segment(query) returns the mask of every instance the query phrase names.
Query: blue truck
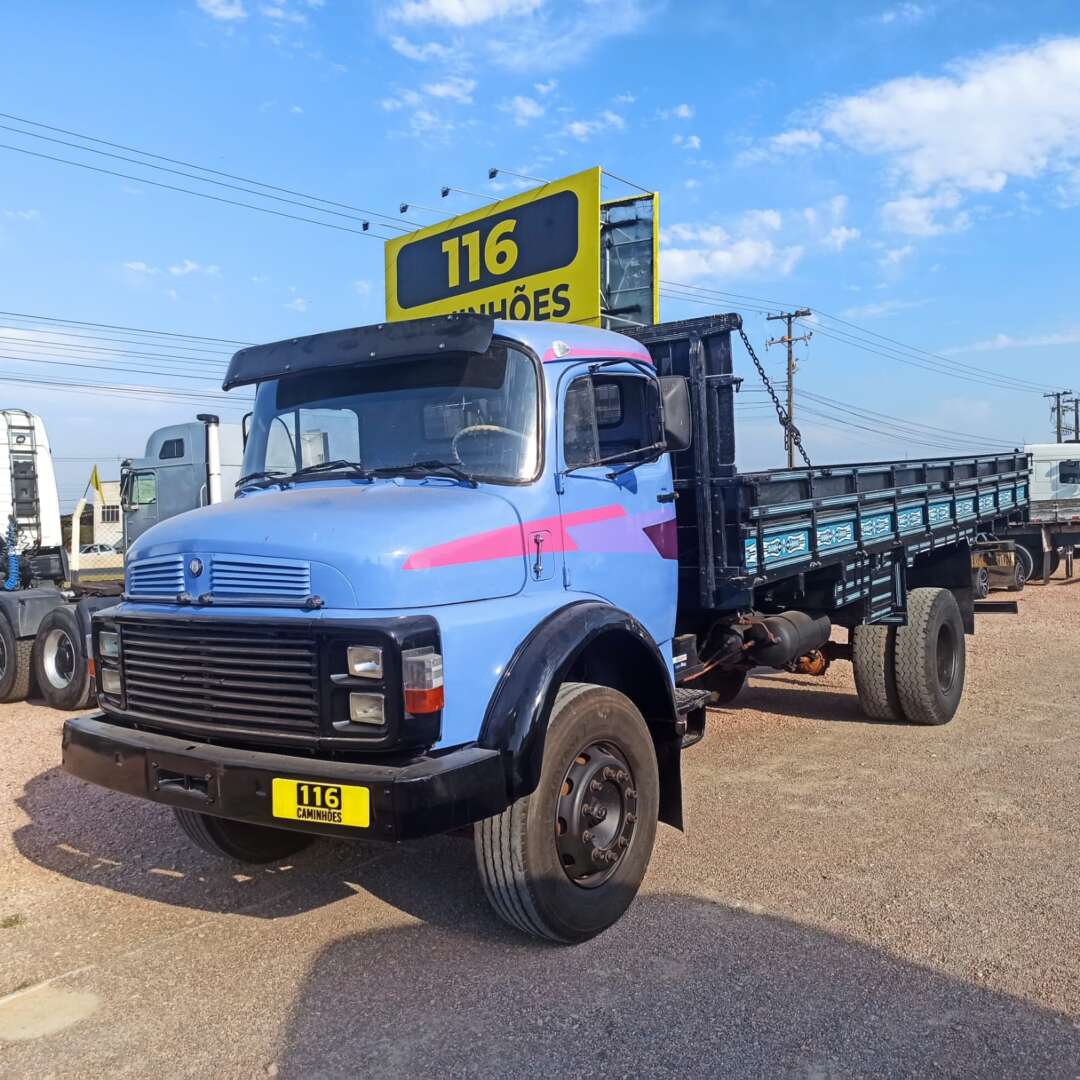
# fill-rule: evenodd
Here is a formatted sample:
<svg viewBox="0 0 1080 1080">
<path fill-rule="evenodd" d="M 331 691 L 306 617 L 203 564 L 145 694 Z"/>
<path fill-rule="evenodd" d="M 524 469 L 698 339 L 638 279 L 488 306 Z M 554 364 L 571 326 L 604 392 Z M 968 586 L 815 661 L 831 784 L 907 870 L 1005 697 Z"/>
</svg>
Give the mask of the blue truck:
<svg viewBox="0 0 1080 1080">
<path fill-rule="evenodd" d="M 257 386 L 236 499 L 171 518 L 141 535 L 129 551 L 122 602 L 94 616 L 92 649 L 100 712 L 65 723 L 62 758 L 67 771 L 110 789 L 168 805 L 193 843 L 227 858 L 258 862 L 286 858 L 319 836 L 397 841 L 472 827 L 478 867 L 493 909 L 521 931 L 568 944 L 585 940 L 613 924 L 632 902 L 647 868 L 658 821 L 682 829 L 681 754 L 703 735 L 707 705 L 731 703 L 755 666 L 814 672 L 841 658 L 853 662 L 861 707 L 872 717 L 928 725 L 950 721 L 963 693 L 965 636 L 975 631 L 969 542 L 1024 510 L 1029 493 L 1025 454 L 846 465 L 741 474 L 736 470 L 731 335 L 742 328 L 738 314 L 664 324 L 627 336 L 597 329 L 460 314 L 337 331 L 240 350 L 231 360 L 224 387 Z"/>
</svg>

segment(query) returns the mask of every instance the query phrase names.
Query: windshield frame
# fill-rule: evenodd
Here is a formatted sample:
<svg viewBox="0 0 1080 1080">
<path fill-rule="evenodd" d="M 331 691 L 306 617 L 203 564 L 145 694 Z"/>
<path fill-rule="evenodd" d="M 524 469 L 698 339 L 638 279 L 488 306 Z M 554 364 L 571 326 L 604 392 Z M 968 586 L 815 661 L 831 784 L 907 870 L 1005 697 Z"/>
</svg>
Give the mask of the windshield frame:
<svg viewBox="0 0 1080 1080">
<path fill-rule="evenodd" d="M 489 347 L 498 345 L 512 349 L 522 355 L 531 365 L 535 382 L 536 411 L 534 436 L 537 445 L 536 464 L 532 475 L 524 478 L 510 478 L 503 476 L 490 476 L 472 472 L 462 464 L 458 465 L 477 483 L 511 487 L 522 487 L 534 484 L 544 475 L 547 449 L 546 419 L 547 415 L 546 382 L 542 363 L 536 351 L 520 339 L 494 334 Z M 323 479 L 337 481 L 345 470 L 343 468 L 304 478 L 307 483 Z M 281 477 L 259 481 L 263 486 L 273 486 L 275 479 L 289 487 L 290 474 L 284 472 Z M 264 385 L 279 383 L 284 376 L 277 376 L 257 383 L 257 395 Z M 403 364 L 435 354 L 427 354 L 398 358 L 394 363 Z M 408 474 L 408 463 L 402 462 L 400 473 L 392 472 L 392 476 Z M 246 490 L 250 485 L 238 483 L 236 491 Z M 371 465 L 371 472 L 379 472 L 384 467 Z M 362 371 L 364 363 L 355 364 L 354 369 Z M 325 370 L 341 371 L 339 367 Z M 369 468 L 361 461 L 361 468 Z M 437 478 L 442 478 L 439 474 L 431 473 Z M 263 467 L 265 468 L 265 446 Z"/>
</svg>

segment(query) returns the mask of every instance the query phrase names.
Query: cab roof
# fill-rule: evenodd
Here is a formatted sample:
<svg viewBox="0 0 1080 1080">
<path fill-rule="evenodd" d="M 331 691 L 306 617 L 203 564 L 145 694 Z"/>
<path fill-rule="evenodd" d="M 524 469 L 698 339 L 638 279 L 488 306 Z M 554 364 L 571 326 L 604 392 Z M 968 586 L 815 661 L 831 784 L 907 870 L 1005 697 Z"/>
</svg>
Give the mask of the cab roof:
<svg viewBox="0 0 1080 1080">
<path fill-rule="evenodd" d="M 592 357 L 621 357 L 650 362 L 649 353 L 636 341 L 611 331 L 552 322 L 520 322 L 497 320 L 487 315 L 462 313 L 338 330 L 241 349 L 233 355 L 222 385 L 223 390 L 302 372 L 359 365 L 371 361 L 383 361 L 445 352 L 484 353 L 495 336 L 521 342 L 546 362 Z"/>
</svg>

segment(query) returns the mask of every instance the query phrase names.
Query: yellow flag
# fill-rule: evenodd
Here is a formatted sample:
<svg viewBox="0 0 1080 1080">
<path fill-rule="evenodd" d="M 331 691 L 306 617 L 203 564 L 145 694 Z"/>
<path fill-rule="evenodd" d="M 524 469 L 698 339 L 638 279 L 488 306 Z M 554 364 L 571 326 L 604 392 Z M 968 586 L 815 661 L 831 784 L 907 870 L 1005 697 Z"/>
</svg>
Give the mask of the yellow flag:
<svg viewBox="0 0 1080 1080">
<path fill-rule="evenodd" d="M 92 470 L 89 482 L 89 485 L 93 487 L 99 500 L 103 504 L 105 500 L 104 494 L 99 474 L 98 467 L 95 465 Z"/>
</svg>

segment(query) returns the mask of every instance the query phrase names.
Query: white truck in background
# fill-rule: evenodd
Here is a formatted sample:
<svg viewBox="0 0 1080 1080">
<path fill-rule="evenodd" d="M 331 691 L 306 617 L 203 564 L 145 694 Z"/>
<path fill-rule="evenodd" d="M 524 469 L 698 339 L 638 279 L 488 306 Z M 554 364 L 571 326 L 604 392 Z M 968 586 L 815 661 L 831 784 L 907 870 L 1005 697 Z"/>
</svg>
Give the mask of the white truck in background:
<svg viewBox="0 0 1080 1080">
<path fill-rule="evenodd" d="M 34 684 L 51 707 L 68 710 L 85 707 L 92 696 L 85 643 L 93 611 L 115 604 L 122 593 L 122 581 L 97 581 L 81 576 L 80 564 L 91 557 L 80 552 L 78 523 L 86 500 L 75 506 L 70 551 L 63 547 L 58 492 L 48 434 L 41 418 L 21 409 L 0 410 L 0 703 L 27 698 Z M 230 497 L 240 472 L 243 439 L 240 425 L 220 425 L 216 416 L 203 414 L 196 421 L 157 429 L 148 438 L 144 456 L 121 463 L 121 497 L 125 551 L 132 540 L 162 519 Z"/>
<path fill-rule="evenodd" d="M 1030 501 L 1025 521 L 1011 525 L 1001 539 L 1013 540 L 1029 580 L 1046 580 L 1056 571 L 1062 558 L 1066 560 L 1071 577 L 1074 548 L 1080 545 L 1080 442 L 1070 442 L 1026 445 L 1024 449 L 1031 459 Z"/>
</svg>

